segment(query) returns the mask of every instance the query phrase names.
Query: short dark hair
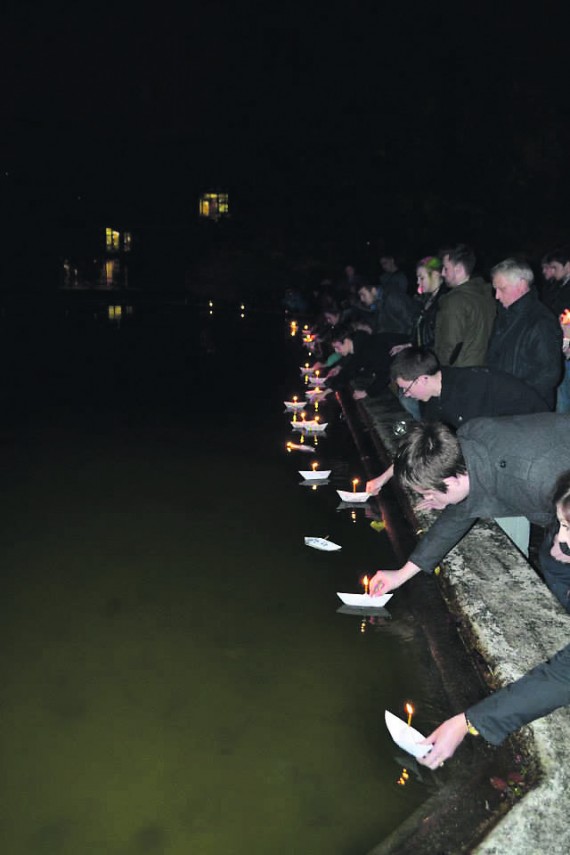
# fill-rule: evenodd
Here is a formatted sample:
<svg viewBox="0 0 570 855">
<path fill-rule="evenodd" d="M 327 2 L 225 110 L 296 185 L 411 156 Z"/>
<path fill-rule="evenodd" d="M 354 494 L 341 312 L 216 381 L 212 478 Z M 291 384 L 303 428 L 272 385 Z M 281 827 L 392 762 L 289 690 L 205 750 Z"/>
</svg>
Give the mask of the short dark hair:
<svg viewBox="0 0 570 855">
<path fill-rule="evenodd" d="M 343 342 L 347 339 L 352 340 L 354 335 L 354 331 L 351 325 L 346 323 L 344 324 L 339 324 L 338 327 L 335 327 L 331 338 L 331 344 L 334 344 L 336 342 Z"/>
<path fill-rule="evenodd" d="M 476 257 L 471 247 L 465 244 L 459 244 L 448 251 L 447 254 L 451 263 L 455 265 L 459 264 L 463 265 L 468 276 L 471 276 L 476 263 Z"/>
<path fill-rule="evenodd" d="M 394 463 L 394 473 L 402 485 L 412 489 L 435 490 L 447 493 L 447 486 L 444 479 L 468 473 L 459 441 L 453 430 L 440 422 L 422 422 L 412 426 L 401 445 Z"/>
<path fill-rule="evenodd" d="M 560 247 L 548 253 L 545 258 L 549 264 L 555 263 L 559 263 L 564 266 L 566 264 L 570 261 L 570 251 L 565 247 Z"/>
<path fill-rule="evenodd" d="M 570 471 L 567 471 L 560 476 L 557 481 L 553 493 L 553 502 L 555 506 L 559 506 L 562 513 L 567 522 L 570 522 Z"/>
<path fill-rule="evenodd" d="M 439 371 L 441 366 L 437 357 L 432 351 L 426 348 L 413 346 L 406 348 L 398 353 L 391 362 L 390 373 L 391 380 L 394 381 L 399 377 L 409 381 L 414 381 L 424 375 L 434 375 Z"/>
</svg>

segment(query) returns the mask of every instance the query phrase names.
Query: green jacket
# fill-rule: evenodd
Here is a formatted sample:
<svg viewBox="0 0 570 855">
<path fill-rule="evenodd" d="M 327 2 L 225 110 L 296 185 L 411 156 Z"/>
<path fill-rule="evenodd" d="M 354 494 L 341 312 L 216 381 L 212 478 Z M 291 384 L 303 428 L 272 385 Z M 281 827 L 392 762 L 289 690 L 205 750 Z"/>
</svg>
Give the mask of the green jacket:
<svg viewBox="0 0 570 855">
<path fill-rule="evenodd" d="M 435 343 L 434 348 L 437 356 L 443 366 L 466 367 L 485 365 L 488 340 L 491 333 L 496 312 L 496 306 L 491 285 L 477 276 L 453 288 L 441 298 L 436 319 Z"/>
</svg>

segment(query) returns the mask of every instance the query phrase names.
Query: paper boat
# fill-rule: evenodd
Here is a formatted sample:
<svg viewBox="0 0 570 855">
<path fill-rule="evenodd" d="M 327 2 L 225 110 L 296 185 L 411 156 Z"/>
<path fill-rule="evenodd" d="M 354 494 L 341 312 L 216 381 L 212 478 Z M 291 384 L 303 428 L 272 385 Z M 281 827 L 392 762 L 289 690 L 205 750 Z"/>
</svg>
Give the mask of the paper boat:
<svg viewBox="0 0 570 855">
<path fill-rule="evenodd" d="M 323 383 L 322 382 L 322 378 L 318 377 L 309 376 L 308 381 L 309 385 L 313 387 L 319 387 L 319 384 Z"/>
<path fill-rule="evenodd" d="M 313 370 L 311 367 L 301 367 L 300 370 L 302 376 L 312 374 Z"/>
<path fill-rule="evenodd" d="M 300 475 L 307 481 L 313 481 L 326 480 L 330 475 L 332 470 L 298 470 Z"/>
<path fill-rule="evenodd" d="M 291 442 L 287 444 L 288 449 L 295 451 L 299 451 L 313 454 L 315 453 L 314 447 L 310 446 L 303 445 Z"/>
<path fill-rule="evenodd" d="M 327 539 L 318 537 L 305 537 L 304 540 L 305 545 L 309 546 L 316 549 L 324 551 L 337 551 L 342 548 L 339 544 L 334 543 Z"/>
<path fill-rule="evenodd" d="M 349 503 L 363 503 L 367 501 L 371 494 L 369 494 L 366 492 L 354 492 L 337 490 L 337 494 L 338 494 L 342 501 Z"/>
<path fill-rule="evenodd" d="M 394 596 L 391 593 L 376 597 L 366 594 L 345 593 L 337 592 L 337 596 L 347 605 L 362 608 L 381 608 L 385 606 L 387 602 Z"/>
<path fill-rule="evenodd" d="M 299 431 L 303 430 L 305 426 L 305 422 L 298 420 L 300 421 L 291 421 L 290 424 L 293 430 Z"/>
<path fill-rule="evenodd" d="M 306 421 L 303 426 L 303 429 L 309 432 L 314 432 L 321 433 L 325 431 L 329 423 L 322 423 L 314 421 Z"/>
<path fill-rule="evenodd" d="M 293 411 L 293 412 L 302 410 L 306 406 L 308 402 L 306 401 L 299 402 L 287 401 L 283 401 L 287 411 Z"/>
<path fill-rule="evenodd" d="M 395 743 L 401 748 L 417 758 L 421 758 L 431 751 L 432 745 L 418 745 L 417 743 L 425 738 L 423 735 L 404 721 L 388 711 L 385 711 L 385 719 L 386 725 L 391 736 Z"/>
<path fill-rule="evenodd" d="M 317 386 L 316 387 L 312 389 L 306 390 L 305 394 L 308 399 L 312 399 L 315 397 L 323 394 L 325 390 L 321 387 Z"/>
</svg>

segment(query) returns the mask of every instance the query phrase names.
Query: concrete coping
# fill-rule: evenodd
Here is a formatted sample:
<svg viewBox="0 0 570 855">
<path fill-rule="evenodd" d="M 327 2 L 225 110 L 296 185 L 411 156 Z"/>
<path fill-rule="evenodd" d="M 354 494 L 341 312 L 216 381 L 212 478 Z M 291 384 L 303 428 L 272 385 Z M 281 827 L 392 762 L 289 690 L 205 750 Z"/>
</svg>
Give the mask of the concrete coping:
<svg viewBox="0 0 570 855">
<path fill-rule="evenodd" d="M 442 574 L 439 579 L 444 597 L 450 609 L 460 616 L 469 637 L 467 646 L 485 662 L 490 692 L 514 681 L 567 644 L 570 638 L 570 619 L 526 559 L 492 520 L 478 522 L 442 562 Z M 515 852 L 519 855 L 570 853 L 570 826 L 566 812 L 567 794 L 570 790 L 570 708 L 563 708 L 522 729 L 529 752 L 542 772 L 540 782 L 507 812 L 473 851 L 479 855 L 502 855 L 506 852 Z M 357 405 L 363 419 L 376 436 L 388 457 L 392 458 L 399 442 L 392 429 L 396 420 L 412 421 L 390 392 L 377 399 L 364 399 Z M 418 497 L 407 492 L 408 509 L 416 528 L 427 529 L 436 517 L 436 512 L 419 512 L 412 509 Z"/>
</svg>

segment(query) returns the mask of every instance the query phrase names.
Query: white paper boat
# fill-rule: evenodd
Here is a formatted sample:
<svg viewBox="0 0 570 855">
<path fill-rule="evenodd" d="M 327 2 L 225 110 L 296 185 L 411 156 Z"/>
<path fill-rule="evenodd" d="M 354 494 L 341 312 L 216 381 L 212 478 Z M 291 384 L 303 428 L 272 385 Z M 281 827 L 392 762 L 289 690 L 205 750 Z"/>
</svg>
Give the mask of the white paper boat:
<svg viewBox="0 0 570 855">
<path fill-rule="evenodd" d="M 314 432 L 321 433 L 325 431 L 329 423 L 322 423 L 314 421 L 305 421 L 303 429 L 309 432 Z"/>
<path fill-rule="evenodd" d="M 417 743 L 425 738 L 423 735 L 404 721 L 390 712 L 385 710 L 385 719 L 386 725 L 394 742 L 401 748 L 418 759 L 431 752 L 432 745 L 418 745 Z"/>
<path fill-rule="evenodd" d="M 313 481 L 326 480 L 330 475 L 332 470 L 298 470 L 300 475 L 307 481 Z"/>
<path fill-rule="evenodd" d="M 349 503 L 363 503 L 367 501 L 371 494 L 369 494 L 366 492 L 354 492 L 337 490 L 337 494 L 338 494 L 342 501 Z"/>
<path fill-rule="evenodd" d="M 304 540 L 305 545 L 309 546 L 316 549 L 324 551 L 337 551 L 342 548 L 339 544 L 334 543 L 327 539 L 318 537 L 305 537 Z"/>
<path fill-rule="evenodd" d="M 345 593 L 337 592 L 337 596 L 347 605 L 362 608 L 381 608 L 385 606 L 388 601 L 392 598 L 393 594 L 390 593 L 376 597 L 367 594 Z"/>
<path fill-rule="evenodd" d="M 302 376 L 308 375 L 312 373 L 313 369 L 310 367 L 301 367 L 300 370 Z"/>
<path fill-rule="evenodd" d="M 310 389 L 305 392 L 306 397 L 310 400 L 317 396 L 322 395 L 325 390 L 323 387 L 318 387 Z"/>
<path fill-rule="evenodd" d="M 323 383 L 322 382 L 322 378 L 314 376 L 309 376 L 308 381 L 309 385 L 313 387 L 319 387 L 319 384 Z"/>
<path fill-rule="evenodd" d="M 290 424 L 293 430 L 300 431 L 304 430 L 305 423 L 303 421 L 299 420 L 297 421 L 291 421 Z"/>
<path fill-rule="evenodd" d="M 291 411 L 293 412 L 302 410 L 306 406 L 308 402 L 306 401 L 299 402 L 287 401 L 283 401 L 287 411 Z"/>
<path fill-rule="evenodd" d="M 287 443 L 287 447 L 291 450 L 295 451 L 299 451 L 307 453 L 315 454 L 315 449 L 311 446 L 304 445 L 290 442 L 292 443 Z"/>
</svg>

